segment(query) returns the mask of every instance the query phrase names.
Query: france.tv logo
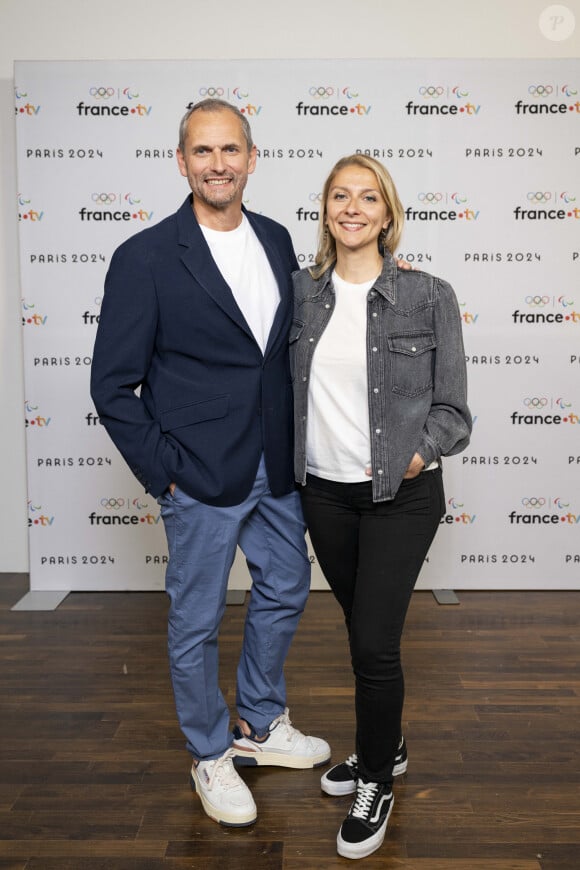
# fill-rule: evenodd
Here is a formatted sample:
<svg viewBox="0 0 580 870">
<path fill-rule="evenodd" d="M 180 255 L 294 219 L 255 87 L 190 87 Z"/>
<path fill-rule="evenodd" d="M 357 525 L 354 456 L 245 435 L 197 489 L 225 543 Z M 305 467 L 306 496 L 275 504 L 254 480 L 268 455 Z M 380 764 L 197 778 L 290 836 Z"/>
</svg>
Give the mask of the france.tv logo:
<svg viewBox="0 0 580 870">
<path fill-rule="evenodd" d="M 37 116 L 41 108 L 41 105 L 32 103 L 30 100 L 26 91 L 15 87 L 15 114 L 18 116 Z"/>
<path fill-rule="evenodd" d="M 580 220 L 580 209 L 576 203 L 576 196 L 570 191 L 529 190 L 525 195 L 525 206 L 517 205 L 513 210 L 513 214 L 516 221 L 526 220 L 530 221 L 555 220 L 561 221 L 569 219 Z"/>
<path fill-rule="evenodd" d="M 517 309 L 512 312 L 511 317 L 514 324 L 519 325 L 530 324 L 534 325 L 543 324 L 557 325 L 580 324 L 580 311 L 575 311 L 575 300 L 568 294 L 555 295 L 542 293 L 527 294 L 523 299 L 527 310 L 521 311 Z"/>
<path fill-rule="evenodd" d="M 51 417 L 47 417 L 40 413 L 39 412 L 39 406 L 31 404 L 29 401 L 25 401 L 25 428 L 46 429 L 49 425 L 52 419 Z"/>
<path fill-rule="evenodd" d="M 19 221 L 26 221 L 30 223 L 39 223 L 44 217 L 44 211 L 34 207 L 30 198 L 23 194 L 19 193 L 17 198 L 19 207 L 18 216 Z"/>
<path fill-rule="evenodd" d="M 49 515 L 43 511 L 42 505 L 36 505 L 30 499 L 28 502 L 28 527 L 30 528 L 34 527 L 43 528 L 49 527 L 53 524 L 55 517 Z"/>
<path fill-rule="evenodd" d="M 458 85 L 450 86 L 439 84 L 421 84 L 417 92 L 420 102 L 416 102 L 412 99 L 405 104 L 405 111 L 408 116 L 456 116 L 473 117 L 478 115 L 481 109 L 481 104 L 477 104 L 470 99 L 469 91 L 464 87 Z"/>
<path fill-rule="evenodd" d="M 35 304 L 22 299 L 22 309 L 23 313 L 22 318 L 22 325 L 28 327 L 41 327 L 45 326 L 49 316 L 41 314 L 38 310 L 37 312 Z"/>
<path fill-rule="evenodd" d="M 93 221 L 97 222 L 112 221 L 127 221 L 150 222 L 155 212 L 145 209 L 139 195 L 130 192 L 124 193 L 97 191 L 90 195 L 91 209 L 84 206 L 78 211 L 81 221 Z"/>
<path fill-rule="evenodd" d="M 351 85 L 337 86 L 321 84 L 313 84 L 307 88 L 307 102 L 300 100 L 295 107 L 298 117 L 330 117 L 345 116 L 364 117 L 369 115 L 372 109 L 371 105 L 361 101 L 358 87 Z"/>
<path fill-rule="evenodd" d="M 139 90 L 133 86 L 118 87 L 111 85 L 94 85 L 88 88 L 88 96 L 93 102 L 86 103 L 82 100 L 75 106 L 78 117 L 137 117 L 142 118 L 150 115 L 153 106 L 145 104 L 139 100 Z"/>
<path fill-rule="evenodd" d="M 479 219 L 481 211 L 469 203 L 468 197 L 464 192 L 458 191 L 447 192 L 435 189 L 431 190 L 420 191 L 417 195 L 418 206 L 408 206 L 405 210 L 405 218 L 410 221 L 447 221 L 452 222 L 458 220 L 473 223 Z"/>
<path fill-rule="evenodd" d="M 519 510 L 513 510 L 507 515 L 510 525 L 561 525 L 575 526 L 580 523 L 580 515 L 573 512 L 569 501 L 561 497 L 532 496 L 524 496 L 521 500 L 521 506 Z M 520 512 L 523 508 L 524 513 Z"/>
<path fill-rule="evenodd" d="M 546 83 L 532 83 L 527 87 L 526 100 L 518 99 L 514 106 L 516 115 L 528 115 L 532 116 L 543 115 L 567 115 L 571 113 L 580 114 L 580 102 L 578 98 L 578 89 L 575 85 L 566 83 L 561 85 Z"/>
<path fill-rule="evenodd" d="M 477 515 L 468 513 L 465 509 L 465 503 L 454 497 L 450 497 L 447 501 L 447 513 L 440 519 L 440 524 L 444 524 L 448 525 L 455 524 L 464 526 L 474 524 Z"/>
<path fill-rule="evenodd" d="M 514 411 L 509 415 L 512 425 L 536 426 L 550 425 L 578 425 L 580 421 L 579 415 L 574 412 L 572 404 L 568 399 L 562 396 L 554 397 L 539 394 L 526 396 L 522 401 L 523 409 Z"/>
</svg>

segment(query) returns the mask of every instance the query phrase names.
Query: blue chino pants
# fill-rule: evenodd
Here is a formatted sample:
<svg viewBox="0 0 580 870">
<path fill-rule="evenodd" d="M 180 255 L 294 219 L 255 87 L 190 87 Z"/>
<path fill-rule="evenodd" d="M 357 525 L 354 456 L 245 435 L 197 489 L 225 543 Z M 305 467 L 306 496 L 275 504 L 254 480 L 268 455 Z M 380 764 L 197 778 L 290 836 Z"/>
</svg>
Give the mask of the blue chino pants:
<svg viewBox="0 0 580 870">
<path fill-rule="evenodd" d="M 170 669 L 178 719 L 190 752 L 195 759 L 208 760 L 221 756 L 231 745 L 230 714 L 218 684 L 218 632 L 225 608 L 228 578 L 238 544 L 246 558 L 252 581 L 237 676 L 236 702 L 239 714 L 261 733 L 287 706 L 283 666 L 310 589 L 310 564 L 305 543 L 305 526 L 297 491 L 275 499 L 270 493 L 263 457 L 252 491 L 243 503 L 230 507 L 215 507 L 198 502 L 176 487 L 173 495 L 167 492 L 158 499 L 168 541 L 169 561 L 166 576 L 166 590 L 170 600 L 168 638 Z"/>
</svg>

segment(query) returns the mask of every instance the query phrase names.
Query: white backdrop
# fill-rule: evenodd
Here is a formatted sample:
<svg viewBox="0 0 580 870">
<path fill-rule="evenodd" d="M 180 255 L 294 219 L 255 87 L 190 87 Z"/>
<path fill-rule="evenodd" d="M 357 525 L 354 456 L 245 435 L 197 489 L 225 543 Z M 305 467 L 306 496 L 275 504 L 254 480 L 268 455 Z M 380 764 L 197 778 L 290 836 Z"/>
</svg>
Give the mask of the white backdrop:
<svg viewBox="0 0 580 870">
<path fill-rule="evenodd" d="M 420 578 L 419 588 L 580 588 L 580 394 L 580 305 L 578 279 L 580 264 L 580 64 L 576 61 L 302 60 L 274 61 L 21 62 L 16 64 L 16 108 L 28 463 L 31 589 L 162 589 L 166 549 L 156 501 L 142 491 L 100 425 L 88 393 L 90 360 L 106 267 L 113 249 L 125 238 L 175 210 L 189 191 L 174 165 L 178 121 L 189 103 L 215 93 L 247 112 L 261 156 L 246 192 L 246 206 L 280 220 L 290 229 L 300 261 L 308 265 L 314 248 L 320 188 L 336 158 L 359 149 L 382 159 L 393 174 L 408 215 L 400 255 L 453 283 L 461 305 L 475 427 L 469 450 L 444 462 L 447 512 Z M 229 585 L 243 589 L 249 582 L 242 559 L 238 559 Z M 313 587 L 325 585 L 314 564 Z"/>
</svg>

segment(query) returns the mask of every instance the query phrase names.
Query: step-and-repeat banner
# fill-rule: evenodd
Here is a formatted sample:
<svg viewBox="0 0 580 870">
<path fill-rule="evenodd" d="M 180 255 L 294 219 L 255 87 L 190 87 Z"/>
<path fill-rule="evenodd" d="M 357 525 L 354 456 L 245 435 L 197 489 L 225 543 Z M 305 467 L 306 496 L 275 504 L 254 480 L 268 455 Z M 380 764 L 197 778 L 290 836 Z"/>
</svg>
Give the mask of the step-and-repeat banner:
<svg viewBox="0 0 580 870">
<path fill-rule="evenodd" d="M 15 66 L 22 307 L 24 335 L 31 589 L 162 589 L 167 547 L 156 501 L 141 489 L 104 431 L 89 397 L 89 372 L 105 272 L 113 250 L 126 238 L 176 210 L 189 191 L 175 158 L 178 122 L 189 104 L 211 95 L 227 99 L 249 117 L 259 152 L 258 166 L 246 190 L 246 207 L 272 216 L 289 227 L 301 264 L 312 262 L 323 180 L 338 157 L 357 151 L 378 157 L 392 172 L 407 213 L 400 254 L 416 266 L 450 280 L 457 293 L 463 321 L 474 432 L 468 451 L 444 462 L 447 509 L 419 582 L 419 588 L 580 588 L 580 65 L 579 61 L 441 60 L 20 62 Z M 244 589 L 250 581 L 243 560 L 238 555 L 230 586 Z M 313 587 L 325 586 L 315 563 Z"/>
</svg>

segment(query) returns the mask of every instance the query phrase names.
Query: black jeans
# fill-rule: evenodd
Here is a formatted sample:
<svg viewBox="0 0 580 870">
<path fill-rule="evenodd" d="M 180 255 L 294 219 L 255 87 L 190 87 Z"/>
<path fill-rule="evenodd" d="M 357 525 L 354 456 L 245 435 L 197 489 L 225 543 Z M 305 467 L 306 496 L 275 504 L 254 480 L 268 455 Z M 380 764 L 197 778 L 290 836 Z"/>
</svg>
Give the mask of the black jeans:
<svg viewBox="0 0 580 870">
<path fill-rule="evenodd" d="M 349 484 L 333 482 L 308 475 L 306 485 L 300 488 L 303 508 L 311 540 L 322 570 L 344 613 L 349 638 L 352 664 L 355 677 L 356 747 L 360 771 L 367 780 L 392 783 L 392 768 L 401 733 L 404 686 L 400 652 L 402 630 L 414 586 L 445 509 L 441 468 L 403 481 L 394 500 L 376 503 L 372 501 L 371 482 Z"/>
</svg>

